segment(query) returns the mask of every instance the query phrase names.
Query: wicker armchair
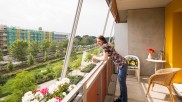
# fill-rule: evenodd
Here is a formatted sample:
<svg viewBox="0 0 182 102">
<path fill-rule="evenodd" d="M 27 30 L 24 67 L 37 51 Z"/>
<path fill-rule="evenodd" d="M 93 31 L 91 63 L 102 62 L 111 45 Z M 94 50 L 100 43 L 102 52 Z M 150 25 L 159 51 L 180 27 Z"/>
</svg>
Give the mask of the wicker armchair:
<svg viewBox="0 0 182 102">
<path fill-rule="evenodd" d="M 147 96 L 149 92 L 151 84 L 152 84 L 152 89 L 154 86 L 154 84 L 159 84 L 167 87 L 169 91 L 171 99 L 172 102 L 174 102 L 174 99 L 172 94 L 172 90 L 173 86 L 172 88 L 173 83 L 173 79 L 178 71 L 182 69 L 180 68 L 165 68 L 167 69 L 163 69 L 156 71 L 156 73 L 151 76 L 150 77 L 148 83 L 148 87 L 146 95 Z"/>
</svg>

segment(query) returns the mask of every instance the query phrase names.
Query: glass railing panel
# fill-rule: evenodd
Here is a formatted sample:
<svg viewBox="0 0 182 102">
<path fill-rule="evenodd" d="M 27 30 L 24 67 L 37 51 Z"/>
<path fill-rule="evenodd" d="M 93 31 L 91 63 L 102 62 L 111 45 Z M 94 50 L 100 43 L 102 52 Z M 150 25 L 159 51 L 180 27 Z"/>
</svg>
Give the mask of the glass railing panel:
<svg viewBox="0 0 182 102">
<path fill-rule="evenodd" d="M 50 94 L 49 90 L 55 85 L 62 83 L 64 80 L 60 79 L 69 40 L 68 39 L 72 30 L 76 8 L 78 0 L 54 1 L 49 0 L 45 2 L 41 0 L 38 1 L 23 1 L 22 4 L 14 1 L 10 3 L 6 1 L 1 4 L 0 5 L 7 5 L 15 7 L 15 11 L 20 11 L 24 12 L 20 15 L 19 12 L 14 12 L 7 9 L 7 13 L 2 13 L 2 15 L 13 14 L 16 19 L 21 18 L 21 21 L 17 22 L 8 22 L 8 21 L 12 21 L 8 18 L 6 18 L 7 22 L 7 38 L 6 42 L 8 43 L 6 49 L 3 49 L 4 58 L 4 62 L 1 66 L 0 71 L 0 98 L 5 101 L 9 101 L 13 98 L 19 102 L 26 97 L 25 93 L 31 91 L 33 96 L 34 95 L 39 92 L 43 95 L 42 101 L 47 101 L 51 99 L 50 97 L 55 96 L 60 98 L 64 98 L 70 91 L 65 89 L 72 88 L 82 81 L 85 76 L 92 72 L 97 63 L 92 63 L 92 55 L 98 55 L 98 46 L 95 45 L 96 37 L 102 34 L 108 9 L 108 7 L 105 0 L 99 0 L 84 1 L 77 29 L 72 48 L 71 56 L 70 56 L 68 64 L 68 69 L 66 73 L 66 77 L 69 78 L 69 83 L 65 83 L 64 88 L 63 87 L 58 91 L 54 91 L 55 93 Z M 108 26 L 106 29 L 106 35 L 108 38 L 110 30 Z M 61 36 L 54 36 L 56 32 L 61 35 L 66 35 L 65 37 Z M 35 96 L 32 100 L 36 99 Z M 0 10 L 3 6 L 0 6 Z M 39 8 L 35 7 L 39 5 Z M 3 43 L 5 47 L 6 43 Z M 39 34 L 38 36 L 35 34 Z M 95 80 L 94 78 L 91 80 Z"/>
<path fill-rule="evenodd" d="M 25 1 L 21 2 L 21 4 L 16 1 L 10 2 L 6 1 L 0 4 L 0 9 L 2 9 L 8 5 L 14 7 L 14 11 L 12 11 L 10 9 L 6 9 L 6 12 L 1 12 L 3 16 L 0 17 L 1 21 L 3 21 L 7 26 L 7 39 L 1 39 L 7 43 L 9 48 L 3 49 L 4 59 L 3 63 L 0 66 L 0 98 L 5 101 L 9 101 L 13 99 L 18 102 L 22 101 L 22 98 L 26 92 L 30 91 L 34 92 L 36 88 L 36 90 L 41 90 L 52 85 L 56 83 L 56 80 L 60 77 L 64 59 L 65 55 L 66 48 L 67 48 L 65 44 L 68 40 L 68 35 L 71 31 L 72 23 L 73 25 L 74 16 L 78 0 L 66 0 L 62 1 L 58 0 L 54 1 L 48 0 L 46 1 L 42 0 L 37 1 Z M 63 35 L 66 33 L 67 36 L 57 40 L 54 36 L 54 32 L 65 32 L 63 34 L 59 33 L 59 35 Z M 9 15 L 7 14 L 11 14 L 17 22 L 12 22 L 11 18 L 5 17 Z M 17 20 L 21 18 L 20 22 Z M 27 16 L 21 16 L 25 14 Z M 39 35 L 35 35 L 37 32 Z M 20 12 L 16 12 L 15 11 L 22 11 Z M 4 46 L 6 45 L 3 41 Z M 1 58 L 1 52 L 0 55 Z"/>
</svg>

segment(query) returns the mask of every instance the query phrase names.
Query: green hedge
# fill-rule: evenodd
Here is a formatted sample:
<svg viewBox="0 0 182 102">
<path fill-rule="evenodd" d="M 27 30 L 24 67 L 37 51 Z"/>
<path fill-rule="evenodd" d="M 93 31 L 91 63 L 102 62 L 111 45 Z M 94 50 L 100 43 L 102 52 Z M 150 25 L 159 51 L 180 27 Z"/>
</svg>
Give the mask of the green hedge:
<svg viewBox="0 0 182 102">
<path fill-rule="evenodd" d="M 87 73 L 91 71 L 91 70 L 97 65 L 92 63 L 88 65 L 80 71 L 85 72 Z"/>
<path fill-rule="evenodd" d="M 83 79 L 83 76 L 82 76 L 76 75 L 78 76 L 68 76 L 68 77 L 70 80 L 70 84 L 75 84 L 75 85 Z"/>
<path fill-rule="evenodd" d="M 54 60 L 53 60 L 42 63 L 37 64 L 32 66 L 25 69 L 22 69 L 18 70 L 15 72 L 7 73 L 9 74 L 0 75 L 0 85 L 2 85 L 7 82 L 8 79 L 13 77 L 18 73 L 22 72 L 24 70 L 25 71 L 29 71 L 34 70 L 40 67 L 45 66 L 49 63 L 53 63 L 59 61 L 59 60 L 63 60 L 63 58 L 59 58 Z"/>
</svg>

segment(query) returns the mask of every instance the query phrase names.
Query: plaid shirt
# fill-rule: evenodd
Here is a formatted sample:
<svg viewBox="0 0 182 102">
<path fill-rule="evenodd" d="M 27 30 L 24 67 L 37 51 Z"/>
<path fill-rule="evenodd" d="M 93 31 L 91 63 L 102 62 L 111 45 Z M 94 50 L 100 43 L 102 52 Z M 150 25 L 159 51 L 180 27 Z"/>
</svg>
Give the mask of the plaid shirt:
<svg viewBox="0 0 182 102">
<path fill-rule="evenodd" d="M 107 44 L 103 44 L 102 47 L 105 53 L 108 52 L 108 55 L 115 64 L 115 65 L 120 66 L 121 66 L 121 69 L 123 65 L 127 64 L 127 63 L 126 59 L 119 54 L 118 54 L 114 48 L 110 46 L 106 43 Z"/>
</svg>

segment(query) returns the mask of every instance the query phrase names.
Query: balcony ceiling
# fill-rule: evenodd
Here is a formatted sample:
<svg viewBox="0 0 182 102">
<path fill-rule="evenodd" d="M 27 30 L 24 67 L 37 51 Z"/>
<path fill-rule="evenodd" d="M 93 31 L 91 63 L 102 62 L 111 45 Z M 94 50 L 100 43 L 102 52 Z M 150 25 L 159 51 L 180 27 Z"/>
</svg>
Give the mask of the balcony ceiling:
<svg viewBox="0 0 182 102">
<path fill-rule="evenodd" d="M 117 7 L 118 11 L 123 10 L 134 9 L 149 8 L 164 7 L 173 0 L 116 0 Z"/>
</svg>

